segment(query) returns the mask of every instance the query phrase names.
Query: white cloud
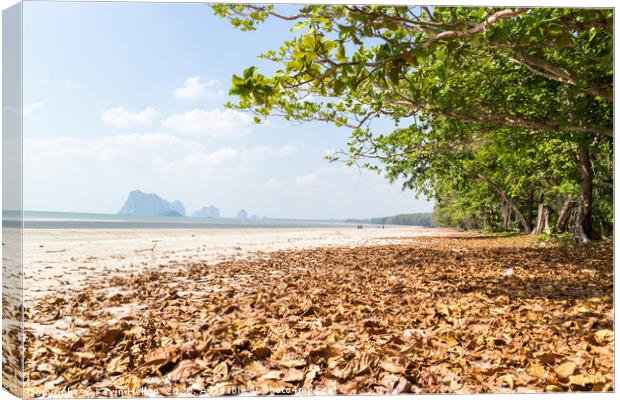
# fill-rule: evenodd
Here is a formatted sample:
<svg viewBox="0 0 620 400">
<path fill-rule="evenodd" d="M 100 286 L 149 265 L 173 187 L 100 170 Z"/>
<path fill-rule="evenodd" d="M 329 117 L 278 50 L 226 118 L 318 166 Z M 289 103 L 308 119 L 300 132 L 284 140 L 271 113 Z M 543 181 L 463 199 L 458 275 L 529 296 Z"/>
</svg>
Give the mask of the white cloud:
<svg viewBox="0 0 620 400">
<path fill-rule="evenodd" d="M 23 112 L 24 116 L 31 115 L 43 110 L 45 108 L 44 103 L 43 103 L 39 101 L 35 101 L 25 106 Z"/>
<path fill-rule="evenodd" d="M 248 114 L 236 110 L 228 109 L 221 110 L 219 109 L 208 110 L 197 108 L 185 113 L 179 113 L 173 114 L 162 121 L 162 125 L 167 128 L 183 132 L 210 135 L 215 137 L 234 136 L 240 136 L 250 132 L 254 123 L 252 117 Z"/>
<path fill-rule="evenodd" d="M 225 147 L 212 152 L 197 153 L 188 155 L 178 162 L 171 162 L 164 168 L 168 172 L 198 172 L 235 161 L 239 155 L 239 151 L 233 148 Z"/>
<path fill-rule="evenodd" d="M 185 141 L 170 135 L 159 133 L 154 133 L 138 134 L 137 133 L 105 137 L 98 139 L 94 142 L 99 159 L 104 160 L 124 160 L 139 159 L 143 156 L 153 160 L 166 156 L 174 157 L 183 155 L 188 152 L 203 148 L 199 143 Z"/>
<path fill-rule="evenodd" d="M 86 140 L 69 137 L 39 138 L 25 138 L 24 143 L 24 165 L 46 167 L 87 160 L 85 164 L 95 166 L 97 162 L 107 163 L 109 167 L 129 170 L 130 165 L 148 166 L 150 162 L 161 157 L 173 158 L 182 157 L 193 151 L 201 151 L 205 148 L 198 143 L 184 140 L 168 135 L 160 133 L 151 133 L 139 134 L 133 133 L 101 137 L 90 140 Z"/>
<path fill-rule="evenodd" d="M 278 189 L 284 187 L 287 183 L 287 181 L 285 180 L 275 178 L 271 178 L 266 181 L 265 186 L 266 188 L 273 189 Z"/>
<path fill-rule="evenodd" d="M 56 165 L 68 163 L 68 162 L 81 160 L 93 156 L 98 156 L 94 145 L 76 138 L 69 137 L 39 138 L 25 137 L 23 147 L 24 169 L 40 167 L 40 171 L 48 171 Z"/>
<path fill-rule="evenodd" d="M 293 154 L 300 150 L 300 147 L 292 144 L 287 144 L 280 147 L 275 148 L 269 145 L 256 147 L 245 151 L 244 154 L 245 159 L 250 160 L 254 160 L 263 159 L 269 157 L 285 157 Z"/>
<path fill-rule="evenodd" d="M 135 112 L 125 110 L 124 108 L 119 106 L 120 107 L 115 107 L 104 110 L 101 117 L 103 121 L 114 126 L 115 128 L 124 129 L 137 126 L 143 126 L 151 124 L 157 115 L 155 109 L 151 107 L 146 107 L 144 110 Z"/>
<path fill-rule="evenodd" d="M 295 179 L 295 183 L 299 186 L 306 187 L 311 186 L 315 184 L 317 179 L 317 175 L 313 173 L 311 173 L 301 176 L 300 176 Z"/>
<path fill-rule="evenodd" d="M 238 170 L 245 167 L 249 167 L 253 169 L 257 163 L 268 158 L 277 157 L 285 157 L 297 150 L 297 146 L 289 145 L 286 145 L 276 148 L 269 146 L 262 146 L 246 149 L 237 149 L 229 147 L 224 147 L 208 153 L 204 148 L 202 151 L 192 152 L 181 159 L 169 163 L 165 169 L 168 172 L 179 172 L 190 173 L 203 172 L 221 166 L 227 165 L 234 163 Z"/>
<path fill-rule="evenodd" d="M 223 95 L 222 91 L 213 92 L 208 89 L 213 88 L 218 84 L 218 80 L 210 80 L 206 82 L 201 82 L 201 77 L 197 76 L 193 76 L 186 79 L 183 86 L 175 89 L 174 92 L 175 97 L 182 99 L 195 99 L 203 97 L 207 95 Z"/>
<path fill-rule="evenodd" d="M 38 138 L 30 137 L 25 140 L 24 147 L 25 163 L 34 166 L 56 165 L 88 160 L 88 165 L 99 162 L 107 164 L 106 168 L 131 171 L 132 166 L 138 165 L 142 168 L 162 167 L 160 172 L 181 171 L 187 172 L 198 171 L 200 168 L 226 166 L 234 163 L 237 169 L 246 168 L 254 169 L 257 163 L 269 158 L 289 156 L 298 146 L 284 145 L 280 147 L 263 146 L 239 149 L 231 147 L 224 147 L 209 149 L 199 142 L 161 133 L 132 133 L 98 137 L 89 140 L 70 137 Z M 150 170 L 149 174 L 156 174 L 157 170 Z"/>
<path fill-rule="evenodd" d="M 301 147 L 292 144 L 288 144 L 281 147 L 277 150 L 278 154 L 282 156 L 286 156 L 291 155 L 299 151 Z"/>
</svg>

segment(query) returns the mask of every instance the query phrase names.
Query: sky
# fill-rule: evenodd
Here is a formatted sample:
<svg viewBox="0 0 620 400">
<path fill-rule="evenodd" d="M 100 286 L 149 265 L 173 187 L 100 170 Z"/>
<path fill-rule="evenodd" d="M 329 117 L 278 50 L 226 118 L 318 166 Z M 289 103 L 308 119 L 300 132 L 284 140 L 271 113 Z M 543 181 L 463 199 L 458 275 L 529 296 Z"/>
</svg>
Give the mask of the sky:
<svg viewBox="0 0 620 400">
<path fill-rule="evenodd" d="M 274 70 L 279 66 L 256 57 L 261 53 L 276 48 L 291 35 L 289 22 L 271 20 L 252 32 L 243 32 L 232 28 L 227 21 L 214 16 L 210 8 L 204 4 L 92 3 L 28 2 L 24 3 L 23 73 L 24 135 L 24 210 L 117 213 L 131 189 L 155 193 L 170 201 L 180 200 L 190 213 L 204 206 L 216 205 L 224 216 L 234 216 L 242 208 L 253 214 L 281 218 L 335 219 L 368 217 L 431 211 L 433 204 L 373 172 L 326 161 L 324 155 L 345 147 L 351 130 L 320 122 L 300 123 L 270 117 L 266 124 L 255 124 L 250 114 L 225 108 L 224 104 L 234 98 L 227 95 L 232 76 L 255 64 L 263 74 Z M 384 120 L 377 127 L 389 131 L 392 127 Z"/>
</svg>

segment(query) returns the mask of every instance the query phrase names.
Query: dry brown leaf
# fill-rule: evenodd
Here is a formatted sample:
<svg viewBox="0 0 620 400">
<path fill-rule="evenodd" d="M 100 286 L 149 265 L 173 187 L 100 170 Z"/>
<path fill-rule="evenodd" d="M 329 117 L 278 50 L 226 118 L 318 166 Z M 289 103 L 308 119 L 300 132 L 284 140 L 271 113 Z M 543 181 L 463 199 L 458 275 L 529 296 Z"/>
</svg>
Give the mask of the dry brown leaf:
<svg viewBox="0 0 620 400">
<path fill-rule="evenodd" d="M 49 350 L 58 355 L 65 355 L 69 354 L 70 350 L 64 347 L 56 346 L 55 346 L 51 345 L 53 346 L 46 346 Z"/>
<path fill-rule="evenodd" d="M 262 382 L 264 393 L 282 392 L 302 385 L 310 393 L 398 393 L 412 391 L 426 393 L 513 391 L 533 392 L 555 390 L 613 390 L 613 331 L 594 327 L 613 326 L 613 269 L 611 245 L 607 242 L 577 249 L 546 246 L 543 251 L 527 237 L 493 238 L 474 236 L 476 240 L 457 238 L 419 238 L 410 243 L 352 248 L 324 248 L 263 254 L 254 259 L 225 261 L 212 268 L 177 260 L 164 269 L 149 269 L 142 273 L 89 283 L 86 287 L 66 296 L 66 302 L 45 306 L 45 297 L 36 304 L 38 312 L 23 311 L 33 324 L 71 323 L 67 337 L 54 339 L 26 330 L 26 387 L 35 388 L 45 384 L 56 389 L 102 388 L 111 390 L 144 387 L 168 396 L 187 389 L 221 395 L 248 392 Z M 138 315 L 118 314 L 129 302 L 145 307 Z M 499 277 L 508 266 L 519 272 L 509 280 Z M 10 361 L 5 368 L 19 369 L 19 363 Z M 583 267 L 598 271 L 595 275 L 582 273 Z M 13 360 L 19 360 L 19 348 L 14 348 Z M 468 249 L 462 252 L 450 252 L 451 248 Z"/>
<path fill-rule="evenodd" d="M 544 367 L 539 364 L 535 363 L 530 365 L 527 370 L 530 375 L 537 378 L 544 378 L 548 375 L 546 369 L 545 371 Z"/>
<path fill-rule="evenodd" d="M 297 382 L 304 381 L 305 377 L 305 375 L 304 371 L 296 369 L 289 369 L 281 379 L 285 382 Z"/>
<path fill-rule="evenodd" d="M 355 375 L 359 375 L 368 373 L 371 369 L 375 367 L 377 361 L 375 356 L 368 353 L 364 353 L 361 358 L 358 362 L 354 371 Z"/>
<path fill-rule="evenodd" d="M 111 359 L 106 368 L 107 372 L 111 374 L 119 374 L 123 373 L 127 370 L 129 363 L 129 359 L 123 355 L 119 355 Z"/>
<path fill-rule="evenodd" d="M 91 360 L 96 358 L 97 357 L 94 353 L 90 352 L 73 352 L 72 355 L 78 359 L 81 360 Z"/>
<path fill-rule="evenodd" d="M 95 340 L 95 343 L 104 343 L 108 345 L 112 345 L 122 340 L 124 336 L 124 330 L 119 328 L 113 328 L 109 329 L 104 329 L 98 336 Z"/>
<path fill-rule="evenodd" d="M 41 363 L 36 366 L 36 370 L 40 372 L 44 372 L 52 374 L 55 372 L 56 368 L 50 364 L 48 363 Z"/>
<path fill-rule="evenodd" d="M 340 385 L 338 385 L 338 393 L 342 394 L 351 395 L 356 394 L 358 393 L 357 389 L 358 385 L 358 381 L 348 381 L 347 383 Z"/>
<path fill-rule="evenodd" d="M 281 370 L 271 370 L 265 374 L 260 377 L 260 380 L 266 380 L 264 381 L 273 380 L 278 380 L 282 378 L 285 374 L 285 372 Z"/>
<path fill-rule="evenodd" d="M 183 360 L 166 376 L 173 381 L 181 381 L 185 380 L 198 373 L 202 371 L 201 367 L 193 361 L 189 360 Z"/>
<path fill-rule="evenodd" d="M 404 367 L 393 362 L 389 360 L 384 360 L 379 363 L 380 367 L 386 371 L 398 374 L 400 374 L 404 373 L 405 369 Z"/>
<path fill-rule="evenodd" d="M 278 364 L 283 367 L 288 368 L 299 368 L 304 367 L 308 364 L 305 360 L 301 359 L 288 359 L 290 360 L 286 360 L 278 361 Z"/>
<path fill-rule="evenodd" d="M 552 352 L 548 352 L 538 355 L 537 357 L 542 363 L 547 364 L 554 364 L 558 361 L 564 358 L 564 356 L 563 355 Z"/>
<path fill-rule="evenodd" d="M 559 386 L 555 385 L 548 385 L 544 388 L 548 392 L 561 392 L 565 391 L 565 389 Z"/>
<path fill-rule="evenodd" d="M 306 387 L 310 386 L 317 377 L 320 371 L 320 367 L 316 365 L 311 365 L 306 373 L 304 383 L 304 387 Z"/>
<path fill-rule="evenodd" d="M 311 350 L 309 354 L 310 358 L 328 359 L 338 357 L 342 355 L 342 351 L 336 347 L 327 343 L 326 345 L 320 346 L 312 350 Z"/>
<path fill-rule="evenodd" d="M 349 363 L 345 363 L 344 365 L 334 367 L 334 368 L 330 369 L 329 373 L 334 377 L 338 378 L 339 379 L 346 379 L 352 376 L 354 371 L 353 366 Z"/>
<path fill-rule="evenodd" d="M 606 383 L 607 379 L 601 375 L 581 374 L 570 376 L 569 381 L 571 385 L 579 386 L 583 388 L 589 385 L 602 384 Z"/>
<path fill-rule="evenodd" d="M 604 346 L 614 341 L 614 332 L 608 329 L 604 329 L 596 332 L 589 337 L 591 343 L 598 346 Z"/>
<path fill-rule="evenodd" d="M 258 377 L 264 375 L 269 372 L 269 368 L 263 364 L 264 363 L 258 361 L 254 361 L 245 368 L 246 371 L 253 377 Z"/>
<path fill-rule="evenodd" d="M 228 379 L 229 374 L 229 370 L 228 366 L 226 362 L 222 362 L 215 367 L 213 371 L 214 377 L 216 381 L 224 381 Z"/>
<path fill-rule="evenodd" d="M 127 375 L 122 375 L 114 381 L 116 385 L 127 390 L 131 392 L 135 392 L 139 390 L 142 386 L 142 382 L 140 378 L 134 375 L 131 374 Z"/>
<path fill-rule="evenodd" d="M 266 346 L 262 345 L 258 345 L 252 349 L 252 353 L 255 357 L 260 358 L 266 358 L 270 356 L 271 354 L 271 350 Z"/>
<path fill-rule="evenodd" d="M 554 370 L 558 377 L 562 379 L 565 379 L 573 375 L 577 367 L 576 363 L 572 361 L 568 361 L 563 363 Z"/>
<path fill-rule="evenodd" d="M 514 389 L 515 386 L 514 377 L 515 376 L 508 374 L 504 375 L 503 375 L 498 378 L 497 379 L 497 383 L 503 386 L 506 386 L 510 388 L 510 389 Z"/>
</svg>

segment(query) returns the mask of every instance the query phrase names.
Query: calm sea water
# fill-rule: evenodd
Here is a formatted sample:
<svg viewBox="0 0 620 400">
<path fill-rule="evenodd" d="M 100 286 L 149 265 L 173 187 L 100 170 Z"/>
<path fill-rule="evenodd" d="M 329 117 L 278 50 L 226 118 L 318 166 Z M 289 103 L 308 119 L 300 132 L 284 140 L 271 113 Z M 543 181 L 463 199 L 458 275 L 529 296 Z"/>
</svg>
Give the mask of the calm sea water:
<svg viewBox="0 0 620 400">
<path fill-rule="evenodd" d="M 229 228 L 233 229 L 254 228 L 316 227 L 330 227 L 349 226 L 353 225 L 342 221 L 332 220 L 306 220 L 284 219 L 251 219 L 217 218 L 175 217 L 148 217 L 111 214 L 56 212 L 36 211 L 24 211 L 24 228 L 37 229 L 134 229 L 142 228 L 147 229 L 163 229 L 167 228 L 178 229 L 196 229 Z"/>
</svg>

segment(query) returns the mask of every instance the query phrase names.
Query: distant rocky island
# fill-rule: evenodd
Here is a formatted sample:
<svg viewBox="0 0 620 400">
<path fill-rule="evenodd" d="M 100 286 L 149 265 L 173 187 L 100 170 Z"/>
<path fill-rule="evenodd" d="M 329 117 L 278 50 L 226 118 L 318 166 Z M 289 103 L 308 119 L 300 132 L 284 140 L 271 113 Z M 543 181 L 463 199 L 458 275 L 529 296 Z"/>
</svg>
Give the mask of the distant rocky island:
<svg viewBox="0 0 620 400">
<path fill-rule="evenodd" d="M 145 193 L 139 190 L 134 190 L 130 192 L 128 197 L 118 214 L 123 215 L 150 216 L 185 216 L 185 208 L 181 202 L 177 200 L 171 203 L 168 201 L 153 193 Z"/>
<path fill-rule="evenodd" d="M 176 200 L 170 204 L 170 211 L 177 212 L 179 215 L 184 216 L 186 215 L 186 211 L 184 206 L 180 201 Z"/>
<path fill-rule="evenodd" d="M 134 190 L 130 192 L 128 197 L 118 214 L 121 215 L 178 217 L 186 216 L 186 210 L 183 204 L 178 200 L 170 202 L 153 193 L 146 193 L 139 190 Z M 216 206 L 212 205 L 203 207 L 199 210 L 192 213 L 190 217 L 203 218 L 222 218 L 220 211 Z M 246 210 L 242 209 L 236 215 L 235 219 L 248 219 L 248 214 Z M 260 219 L 262 218 L 252 215 L 250 219 Z"/>
<path fill-rule="evenodd" d="M 220 210 L 216 207 L 212 205 L 211 205 L 207 207 L 202 207 L 201 209 L 197 211 L 192 214 L 192 217 L 207 218 L 220 218 Z"/>
</svg>

